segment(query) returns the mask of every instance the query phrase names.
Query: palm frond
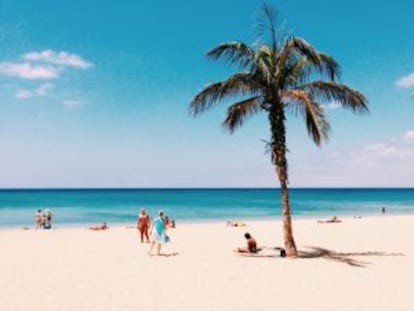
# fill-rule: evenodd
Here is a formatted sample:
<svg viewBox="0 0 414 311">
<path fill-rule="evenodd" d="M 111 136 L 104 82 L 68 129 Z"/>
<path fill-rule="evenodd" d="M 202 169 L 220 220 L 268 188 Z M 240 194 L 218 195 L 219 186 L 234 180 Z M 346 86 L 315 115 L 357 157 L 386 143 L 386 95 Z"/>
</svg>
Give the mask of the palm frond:
<svg viewBox="0 0 414 311">
<path fill-rule="evenodd" d="M 330 80 L 334 80 L 339 77 L 340 73 L 340 68 L 338 63 L 331 57 L 324 53 L 320 53 L 311 46 L 308 42 L 301 38 L 295 37 L 290 37 L 286 41 L 277 58 L 277 63 L 280 69 L 286 66 L 289 62 L 295 62 L 302 59 L 306 59 L 309 66 L 309 69 L 313 68 L 317 70 L 322 75 L 326 74 Z M 306 73 L 309 74 L 310 70 Z M 306 76 L 302 75 L 304 77 Z"/>
<path fill-rule="evenodd" d="M 308 83 L 301 86 L 301 90 L 302 89 L 311 94 L 314 98 L 318 98 L 322 100 L 329 101 L 333 101 L 337 103 L 342 105 L 344 108 L 352 110 L 353 112 L 362 113 L 369 113 L 368 102 L 364 95 L 357 91 L 352 89 L 345 85 L 332 82 L 322 81 L 316 81 L 314 82 Z"/>
<path fill-rule="evenodd" d="M 310 106 L 306 108 L 306 123 L 309 136 L 311 137 L 317 146 L 321 145 L 322 141 L 327 141 L 329 138 L 330 126 L 326 114 L 324 107 L 320 104 L 316 102 L 312 101 Z"/>
<path fill-rule="evenodd" d="M 254 60 L 255 52 L 248 46 L 242 42 L 235 41 L 233 42 L 229 42 L 223 43 L 215 47 L 206 53 L 207 57 L 216 60 L 222 58 L 230 65 L 238 65 L 242 68 L 249 66 Z"/>
<path fill-rule="evenodd" d="M 276 83 L 277 87 L 283 88 L 287 84 L 294 84 L 295 81 L 294 76 L 287 75 L 292 68 L 292 65 L 301 60 L 302 67 L 297 67 L 296 72 L 295 71 L 297 77 L 305 77 L 305 73 L 310 72 L 309 70 L 301 72 L 299 70 L 306 67 L 310 68 L 311 66 L 319 63 L 319 59 L 318 54 L 305 40 L 291 36 L 287 38 L 278 54 L 277 54 L 275 62 L 275 73 Z"/>
<path fill-rule="evenodd" d="M 277 44 L 278 41 L 276 28 L 277 29 L 276 23 L 277 19 L 277 11 L 271 6 L 264 2 L 261 7 L 260 12 L 257 17 L 254 30 L 255 30 L 256 37 L 260 43 L 264 39 L 263 36 L 269 32 L 271 37 L 270 39 L 272 43 L 272 46 L 276 51 L 278 47 Z"/>
<path fill-rule="evenodd" d="M 297 37 L 292 37 L 288 40 L 287 45 L 288 50 L 289 48 L 298 53 L 301 55 L 305 56 L 311 63 L 318 66 L 320 62 L 320 60 L 319 53 L 305 40 L 301 38 Z"/>
<path fill-rule="evenodd" d="M 276 24 L 275 26 L 277 15 L 277 11 L 271 6 L 265 3 L 263 5 L 263 11 L 267 19 L 267 23 L 268 25 L 271 38 L 272 48 L 273 54 L 274 52 L 275 54 L 278 49 L 278 40 L 276 34 Z"/>
<path fill-rule="evenodd" d="M 261 79 L 265 84 L 270 84 L 273 75 L 274 69 L 274 63 L 271 59 L 272 55 L 271 49 L 269 46 L 263 45 L 256 50 L 255 55 L 255 61 L 251 68 Z"/>
<path fill-rule="evenodd" d="M 247 118 L 261 110 L 262 96 L 255 96 L 248 99 L 239 102 L 234 104 L 229 107 L 227 112 L 227 116 L 222 125 L 231 132 L 232 132 L 237 128 L 241 126 Z"/>
<path fill-rule="evenodd" d="M 294 110 L 295 112 L 303 117 L 306 123 L 307 131 L 310 137 L 312 138 L 316 145 L 320 146 L 322 140 L 327 140 L 330 129 L 330 126 L 327 120 L 323 106 L 313 100 L 312 96 L 304 91 L 300 90 L 290 90 L 283 92 L 282 96 L 285 106 L 286 107 Z"/>
<path fill-rule="evenodd" d="M 299 84 L 303 84 L 309 76 L 311 71 L 311 69 L 309 65 L 309 62 L 306 57 L 303 57 L 288 65 L 285 72 L 284 78 L 284 82 L 282 85 L 286 87 L 289 86 L 295 86 Z"/>
<path fill-rule="evenodd" d="M 260 85 L 255 81 L 254 76 L 250 73 L 238 73 L 229 77 L 227 80 L 210 84 L 195 96 L 190 104 L 189 110 L 191 115 L 196 116 L 206 111 L 214 105 L 226 98 L 239 95 L 255 94 L 260 92 Z"/>
<path fill-rule="evenodd" d="M 328 75 L 329 79 L 333 81 L 338 78 L 340 77 L 340 67 L 338 63 L 331 57 L 328 55 L 324 53 L 319 53 L 320 62 L 320 66 L 318 66 L 319 70 L 322 74 L 326 73 Z"/>
</svg>

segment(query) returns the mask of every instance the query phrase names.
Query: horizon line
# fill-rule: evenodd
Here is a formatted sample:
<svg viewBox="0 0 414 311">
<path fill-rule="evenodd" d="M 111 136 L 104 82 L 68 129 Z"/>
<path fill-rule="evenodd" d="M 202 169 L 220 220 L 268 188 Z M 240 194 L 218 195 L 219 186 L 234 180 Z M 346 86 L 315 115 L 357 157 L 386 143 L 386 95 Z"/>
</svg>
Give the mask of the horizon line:
<svg viewBox="0 0 414 311">
<path fill-rule="evenodd" d="M 0 191 L 27 191 L 70 190 L 74 191 L 103 190 L 279 190 L 281 187 L 257 187 L 251 186 L 253 187 L 20 187 L 12 187 L 0 188 Z M 310 187 L 304 186 L 302 187 L 289 187 L 288 190 L 354 190 L 363 189 L 367 190 L 396 189 L 408 189 L 406 190 L 414 189 L 414 187 L 406 186 L 383 186 L 377 187 L 373 186 L 349 187 L 344 186 L 338 187 Z"/>
</svg>

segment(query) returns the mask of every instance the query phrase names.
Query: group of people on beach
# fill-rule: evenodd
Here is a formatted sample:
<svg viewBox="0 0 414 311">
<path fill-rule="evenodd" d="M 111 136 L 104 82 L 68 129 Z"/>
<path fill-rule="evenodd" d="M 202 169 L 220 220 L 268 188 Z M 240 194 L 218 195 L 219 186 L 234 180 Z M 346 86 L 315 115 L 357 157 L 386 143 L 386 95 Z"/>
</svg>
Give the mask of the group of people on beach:
<svg viewBox="0 0 414 311">
<path fill-rule="evenodd" d="M 170 237 L 165 233 L 168 228 L 175 228 L 175 221 L 169 219 L 169 217 L 165 215 L 163 211 L 159 211 L 156 217 L 151 221 L 151 219 L 145 208 L 142 208 L 139 213 L 137 219 L 137 225 L 136 227 L 138 230 L 141 243 L 151 243 L 150 250 L 149 248 L 148 254 L 151 255 L 155 246 L 156 246 L 156 255 L 161 255 L 161 245 L 170 241 Z M 106 222 L 97 225 L 89 227 L 90 230 L 97 231 L 110 229 Z"/>
<path fill-rule="evenodd" d="M 156 217 L 151 221 L 150 217 L 144 208 L 142 208 L 138 216 L 137 221 L 137 228 L 139 232 L 139 236 L 142 243 L 146 242 L 151 244 L 148 254 L 151 255 L 153 250 L 156 244 L 156 255 L 160 255 L 161 249 L 161 245 L 170 241 L 170 237 L 165 233 L 168 228 L 175 228 L 175 221 L 173 220 L 170 221 L 169 217 L 165 215 L 163 211 L 159 211 Z"/>
<path fill-rule="evenodd" d="M 50 209 L 45 209 L 42 213 L 42 209 L 38 209 L 34 216 L 36 229 L 51 229 L 52 225 L 52 222 L 53 214 Z"/>
</svg>

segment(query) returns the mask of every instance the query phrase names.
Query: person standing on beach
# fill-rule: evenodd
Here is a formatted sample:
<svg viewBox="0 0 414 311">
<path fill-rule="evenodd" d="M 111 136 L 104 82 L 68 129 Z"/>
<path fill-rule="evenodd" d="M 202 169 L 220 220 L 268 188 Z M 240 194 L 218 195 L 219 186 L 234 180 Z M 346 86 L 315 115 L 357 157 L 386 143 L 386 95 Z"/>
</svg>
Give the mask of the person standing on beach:
<svg viewBox="0 0 414 311">
<path fill-rule="evenodd" d="M 53 214 L 50 209 L 46 209 L 43 215 L 43 228 L 46 229 L 51 229 L 52 225 L 52 220 Z"/>
<path fill-rule="evenodd" d="M 145 242 L 144 241 L 144 236 L 145 238 L 147 243 L 149 243 L 149 234 L 148 234 L 150 223 L 150 218 L 145 209 L 143 208 L 142 208 L 139 215 L 138 216 L 137 223 L 137 227 L 139 231 L 140 235 L 141 243 Z"/>
<path fill-rule="evenodd" d="M 39 209 L 35 214 L 34 218 L 35 220 L 36 229 L 41 229 L 42 227 L 42 211 Z"/>
<path fill-rule="evenodd" d="M 154 219 L 151 225 L 151 232 L 152 242 L 148 253 L 150 256 L 155 245 L 156 243 L 157 245 L 156 255 L 160 256 L 161 247 L 161 243 L 166 242 L 165 225 L 164 215 L 163 211 L 159 211 L 158 213 L 158 217 L 154 218 Z"/>
</svg>

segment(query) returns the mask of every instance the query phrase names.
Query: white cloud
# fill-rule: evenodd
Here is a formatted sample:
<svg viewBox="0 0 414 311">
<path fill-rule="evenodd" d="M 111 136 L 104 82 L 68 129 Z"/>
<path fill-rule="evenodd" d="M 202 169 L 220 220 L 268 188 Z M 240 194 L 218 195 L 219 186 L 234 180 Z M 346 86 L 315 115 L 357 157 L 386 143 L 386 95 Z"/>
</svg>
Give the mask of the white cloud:
<svg viewBox="0 0 414 311">
<path fill-rule="evenodd" d="M 40 85 L 35 89 L 34 90 L 22 89 L 17 90 L 15 96 L 20 99 L 27 99 L 38 96 L 44 96 L 48 95 L 49 91 L 53 88 L 53 84 L 49 83 L 44 83 Z"/>
<path fill-rule="evenodd" d="M 401 155 L 402 157 L 401 148 L 398 148 L 395 144 L 391 143 L 377 143 L 379 144 L 374 144 L 363 147 L 362 149 L 357 156 L 361 159 L 366 160 L 371 160 L 389 158 L 399 158 Z"/>
<path fill-rule="evenodd" d="M 396 81 L 396 85 L 400 87 L 407 88 L 413 87 L 414 85 L 414 73 L 408 75 L 403 77 Z"/>
<path fill-rule="evenodd" d="M 413 140 L 414 142 L 414 130 L 410 130 L 406 132 L 404 136 L 404 139 L 407 140 Z"/>
<path fill-rule="evenodd" d="M 44 96 L 48 94 L 51 89 L 53 88 L 53 84 L 49 83 L 43 83 L 45 84 L 41 84 L 37 89 L 36 87 L 35 93 L 40 96 Z"/>
<path fill-rule="evenodd" d="M 64 51 L 57 52 L 52 50 L 46 50 L 38 52 L 28 52 L 21 57 L 25 60 L 22 62 L 4 61 L 0 62 L 0 75 L 25 79 L 53 79 L 58 78 L 65 67 L 71 67 L 79 69 L 85 69 L 93 66 L 93 64 L 85 60 L 80 56 L 76 54 L 72 54 Z M 39 91 L 41 94 L 42 90 Z"/>
<path fill-rule="evenodd" d="M 21 78 L 26 79 L 53 79 L 59 77 L 59 72 L 58 68 L 49 66 L 39 65 L 34 65 L 27 62 L 23 63 L 5 62 L 0 62 L 0 75 L 4 75 L 8 76 Z"/>
<path fill-rule="evenodd" d="M 414 162 L 414 150 L 413 146 L 401 140 L 399 141 L 393 141 L 369 145 L 356 152 L 351 155 L 350 167 L 363 169 L 366 168 L 374 168 L 380 171 L 386 168 L 397 167 L 402 171 L 404 171 L 404 165 L 408 165 L 412 166 Z"/>
<path fill-rule="evenodd" d="M 414 145 L 401 137 L 398 139 L 393 139 L 389 141 L 375 143 L 366 145 L 362 147 L 356 147 L 352 149 L 346 148 L 335 149 L 336 153 L 330 156 L 329 152 L 323 151 L 323 152 L 311 150 L 304 156 L 297 156 L 292 160 L 291 181 L 296 186 L 344 186 L 348 187 L 363 186 L 373 187 L 408 186 L 414 184 L 414 175 L 409 173 L 414 171 Z"/>
<path fill-rule="evenodd" d="M 85 60 L 80 56 L 76 54 L 73 54 L 63 51 L 44 50 L 39 52 L 30 52 L 23 55 L 23 58 L 28 61 L 41 61 L 47 63 L 84 69 L 91 67 L 93 64 Z"/>
<path fill-rule="evenodd" d="M 24 89 L 21 89 L 17 91 L 15 95 L 16 95 L 17 98 L 22 99 L 27 99 L 33 97 L 35 95 L 32 91 Z"/>
<path fill-rule="evenodd" d="M 76 100 L 66 100 L 62 103 L 65 108 L 69 110 L 74 110 L 80 107 L 81 106 L 81 102 Z"/>
</svg>

